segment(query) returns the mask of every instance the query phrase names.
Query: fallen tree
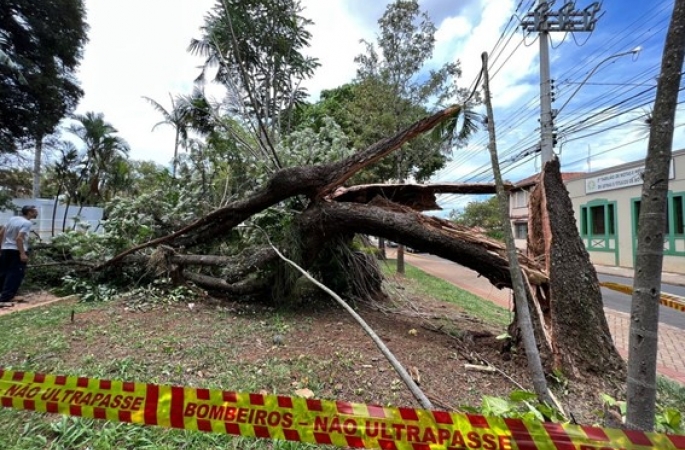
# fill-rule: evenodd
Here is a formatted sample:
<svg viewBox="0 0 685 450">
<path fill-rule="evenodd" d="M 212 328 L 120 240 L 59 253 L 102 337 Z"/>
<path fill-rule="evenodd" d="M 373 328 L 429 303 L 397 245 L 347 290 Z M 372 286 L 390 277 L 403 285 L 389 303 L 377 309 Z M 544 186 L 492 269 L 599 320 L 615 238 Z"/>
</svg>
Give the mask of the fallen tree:
<svg viewBox="0 0 685 450">
<path fill-rule="evenodd" d="M 446 121 L 457 119 L 462 110 L 460 106 L 453 106 L 417 122 L 406 129 L 342 160 L 326 164 L 282 169 L 271 176 L 263 188 L 211 212 L 175 232 L 131 248 L 100 264 L 97 269 L 152 257 L 139 253 L 150 247 L 167 247 L 166 266 L 176 281 L 188 281 L 237 296 L 262 293 L 273 298 L 285 298 L 295 284 L 298 275 L 276 261 L 273 253 L 262 248 L 246 250 L 253 256 L 248 263 L 232 257 L 185 254 L 195 248 L 205 248 L 224 239 L 240 224 L 249 226 L 251 217 L 290 199 L 300 198 L 305 207 L 291 218 L 287 239 L 280 243 L 283 253 L 327 282 L 332 273 L 343 276 L 343 282 L 352 287 L 347 293 L 351 295 L 372 295 L 380 291 L 380 276 L 376 263 L 367 253 L 351 250 L 349 245 L 357 233 L 385 238 L 448 259 L 478 272 L 498 288 L 512 287 L 505 245 L 474 231 L 419 212 L 436 206 L 435 195 L 444 192 L 495 192 L 494 186 L 454 185 L 407 186 L 403 185 L 343 187 L 344 183 L 357 172 L 386 156 L 408 141 Z M 601 299 L 597 279 L 577 232 L 572 233 L 568 227 L 575 229 L 572 209 L 557 166 L 547 165 L 541 190 L 542 199 L 531 212 L 534 237 L 539 235 L 540 246 L 531 241 L 531 255 L 519 252 L 518 257 L 526 282 L 536 326 L 537 337 L 547 370 L 562 369 L 572 377 L 585 371 L 610 374 L 623 371 L 621 360 L 608 335 L 608 328 L 601 310 Z M 338 250 L 345 255 L 336 267 L 330 266 L 337 258 L 331 256 Z M 209 273 L 191 269 L 192 265 L 210 268 Z M 541 264 L 537 262 L 542 254 L 550 256 Z M 587 283 L 582 289 L 573 283 Z"/>
</svg>

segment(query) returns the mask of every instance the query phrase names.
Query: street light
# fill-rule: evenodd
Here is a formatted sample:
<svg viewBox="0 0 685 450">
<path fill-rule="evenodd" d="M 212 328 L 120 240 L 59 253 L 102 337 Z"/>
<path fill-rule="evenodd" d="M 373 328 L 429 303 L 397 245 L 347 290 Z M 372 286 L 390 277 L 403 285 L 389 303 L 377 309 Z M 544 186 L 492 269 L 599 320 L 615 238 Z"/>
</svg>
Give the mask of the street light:
<svg viewBox="0 0 685 450">
<path fill-rule="evenodd" d="M 605 63 L 613 59 L 624 56 L 629 55 L 637 55 L 642 50 L 639 46 L 629 51 L 623 52 L 609 56 L 598 63 L 588 74 L 569 97 L 563 105 L 555 112 L 557 116 L 568 104 L 571 100 L 578 92 L 582 87 L 597 70 Z"/>
</svg>

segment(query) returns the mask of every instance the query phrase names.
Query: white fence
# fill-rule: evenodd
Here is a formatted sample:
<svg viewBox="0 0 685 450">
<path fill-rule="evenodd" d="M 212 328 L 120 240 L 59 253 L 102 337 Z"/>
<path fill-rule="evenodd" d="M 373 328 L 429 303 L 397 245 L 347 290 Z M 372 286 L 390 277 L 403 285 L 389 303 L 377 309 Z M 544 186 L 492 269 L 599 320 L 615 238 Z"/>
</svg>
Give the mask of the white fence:
<svg viewBox="0 0 685 450">
<path fill-rule="evenodd" d="M 58 203 L 54 219 L 54 229 L 53 226 L 53 212 L 55 203 L 55 199 L 13 199 L 13 203 L 17 206 L 17 212 L 8 210 L 0 211 L 0 224 L 3 225 L 13 216 L 20 212 L 21 207 L 28 205 L 36 205 L 39 214 L 38 218 L 33 221 L 34 224 L 33 231 L 37 233 L 42 241 L 49 241 L 53 235 L 57 235 L 64 231 L 87 228 L 91 231 L 96 231 L 101 232 L 102 228 L 98 226 L 103 215 L 103 209 L 98 207 L 84 207 L 80 209 L 79 205 L 71 206 L 67 210 L 65 205 Z M 66 210 L 66 221 L 64 220 Z"/>
</svg>

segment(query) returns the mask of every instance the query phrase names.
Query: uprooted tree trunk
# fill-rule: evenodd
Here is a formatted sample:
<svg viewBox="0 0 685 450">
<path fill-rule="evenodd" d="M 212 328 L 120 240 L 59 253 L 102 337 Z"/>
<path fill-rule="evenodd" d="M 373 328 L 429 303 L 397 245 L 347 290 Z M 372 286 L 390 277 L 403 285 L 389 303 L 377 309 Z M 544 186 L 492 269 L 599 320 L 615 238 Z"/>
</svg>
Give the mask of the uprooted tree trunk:
<svg viewBox="0 0 685 450">
<path fill-rule="evenodd" d="M 226 260 L 208 255 L 186 255 L 182 253 L 198 246 L 218 242 L 235 227 L 262 211 L 292 197 L 305 195 L 309 200 L 307 208 L 293 219 L 290 234 L 297 237 L 283 249 L 289 258 L 296 256 L 296 261 L 306 269 L 318 268 L 324 275 L 332 246 L 347 246 L 355 232 L 391 240 L 448 259 L 480 273 L 498 288 L 512 287 L 506 248 L 502 243 L 450 222 L 416 212 L 435 205 L 435 194 L 443 192 L 469 192 L 469 188 L 493 193 L 495 187 L 447 185 L 379 188 L 372 186 L 339 190 L 343 183 L 358 171 L 386 156 L 411 139 L 447 120 L 453 120 L 462 110 L 456 105 L 419 121 L 403 131 L 343 160 L 323 165 L 286 168 L 275 173 L 263 188 L 242 199 L 215 210 L 178 231 L 125 251 L 95 268 L 101 269 L 140 257 L 136 252 L 151 247 L 166 246 L 174 251 L 164 259 L 176 276 L 203 286 L 239 295 L 264 293 L 278 289 L 288 290 L 294 284 L 282 264 L 269 269 L 275 255 L 265 250 L 258 261 Z M 561 194 L 558 189 L 547 192 L 546 205 L 564 204 L 566 216 L 545 210 L 550 219 L 546 226 L 566 231 L 548 232 L 552 253 L 547 273 L 532 259 L 520 252 L 518 259 L 530 288 L 533 305 L 537 305 L 540 328 L 538 339 L 541 347 L 549 349 L 548 355 L 558 355 L 547 368 L 558 368 L 559 363 L 568 363 L 574 370 L 610 371 L 621 366 L 601 319 L 601 299 L 597 310 L 597 298 L 583 299 L 576 297 L 599 293 L 596 274 L 589 272 L 589 260 L 580 243 L 565 244 L 566 236 L 575 236 L 566 229 L 573 226 L 570 200 L 556 199 Z M 373 282 L 360 284 L 369 291 L 380 288 L 376 263 L 362 252 L 347 253 L 339 270 L 359 270 L 349 278 L 367 278 Z M 592 288 L 568 287 L 569 280 L 588 283 Z M 564 269 L 564 258 L 578 265 L 569 270 Z M 189 269 L 195 265 L 205 266 L 204 273 Z M 573 331 L 582 321 L 584 333 Z M 592 306 L 586 311 L 579 311 L 579 304 Z M 580 274 L 587 274 L 587 279 L 574 278 Z M 555 305 L 549 321 L 550 304 Z M 580 314 L 581 319 L 575 318 L 571 312 Z M 549 280 L 548 273 L 559 279 Z"/>
<path fill-rule="evenodd" d="M 546 350 L 552 359 L 548 361 L 552 367 L 562 369 L 571 376 L 577 376 L 582 372 L 623 375 L 625 371 L 625 364 L 614 345 L 603 309 L 602 297 L 597 274 L 578 232 L 570 198 L 561 177 L 559 160 L 555 159 L 545 164 L 541 177 L 530 198 L 528 256 L 540 262 L 549 278 L 549 284 L 537 288 L 536 303 L 532 305 L 537 312 L 535 329 L 539 333 L 545 333 L 551 338 L 551 344 Z"/>
</svg>

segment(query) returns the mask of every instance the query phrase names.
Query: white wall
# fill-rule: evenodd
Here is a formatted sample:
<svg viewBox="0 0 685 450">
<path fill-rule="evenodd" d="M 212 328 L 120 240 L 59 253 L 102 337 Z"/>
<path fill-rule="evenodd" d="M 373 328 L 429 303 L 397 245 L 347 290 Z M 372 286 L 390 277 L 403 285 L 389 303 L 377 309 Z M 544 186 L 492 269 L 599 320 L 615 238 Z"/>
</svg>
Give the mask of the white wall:
<svg viewBox="0 0 685 450">
<path fill-rule="evenodd" d="M 572 180 L 566 183 L 573 205 L 576 222 L 580 230 L 580 210 L 581 206 L 593 200 L 604 199 L 611 202 L 616 202 L 616 208 L 617 222 L 616 226 L 618 250 L 618 262 L 615 253 L 589 251 L 592 262 L 597 264 L 608 265 L 616 265 L 630 268 L 634 267 L 634 258 L 633 247 L 635 237 L 633 227 L 632 200 L 641 197 L 642 183 L 595 192 L 587 193 L 586 180 L 594 180 L 599 175 L 611 174 L 623 170 L 644 165 L 643 161 L 633 162 L 591 173 L 582 178 Z M 676 193 L 685 192 L 685 151 L 673 152 L 673 178 L 669 179 L 669 191 Z M 680 255 L 667 255 L 663 259 L 663 272 L 685 273 L 685 257 Z M 682 240 L 677 240 L 677 251 L 682 252 Z"/>
<path fill-rule="evenodd" d="M 37 233 L 43 241 L 49 241 L 52 236 L 52 219 L 54 204 L 54 199 L 13 199 L 13 203 L 18 206 L 17 213 L 20 213 L 21 207 L 28 205 L 36 205 L 39 214 L 38 218 L 33 221 L 34 224 L 33 231 Z M 80 212 L 78 206 L 70 206 L 67 212 L 67 219 L 65 225 L 65 230 L 72 230 L 76 221 L 79 224 L 76 229 L 83 229 L 83 226 L 87 226 L 89 230 L 101 232 L 102 228 L 97 229 L 103 214 L 104 209 L 97 207 L 84 207 Z M 61 233 L 65 210 L 65 205 L 58 204 L 55 219 L 55 235 Z M 4 225 L 12 216 L 16 215 L 14 211 L 7 210 L 5 211 L 0 211 L 0 224 Z M 75 220 L 78 213 L 79 221 Z"/>
</svg>

